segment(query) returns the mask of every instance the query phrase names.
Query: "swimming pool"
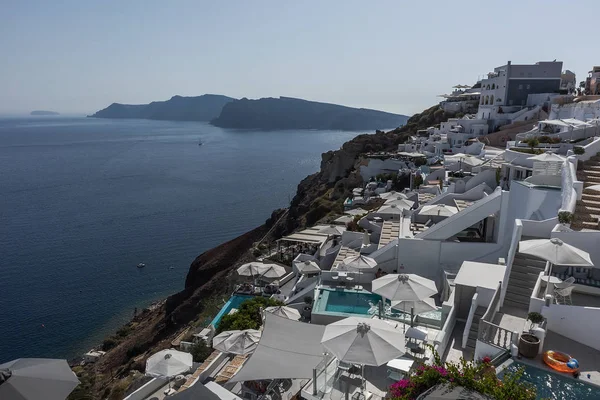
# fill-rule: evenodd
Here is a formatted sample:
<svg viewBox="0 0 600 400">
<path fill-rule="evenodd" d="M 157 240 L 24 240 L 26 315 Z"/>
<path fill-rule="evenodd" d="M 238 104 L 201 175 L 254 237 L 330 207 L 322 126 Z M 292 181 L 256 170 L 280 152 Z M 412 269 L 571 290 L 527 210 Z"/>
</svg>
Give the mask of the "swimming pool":
<svg viewBox="0 0 600 400">
<path fill-rule="evenodd" d="M 217 328 L 220 321 L 223 316 L 228 314 L 232 309 L 237 308 L 246 300 L 253 298 L 253 296 L 249 295 L 233 295 L 221 309 L 217 315 L 213 319 L 210 324 Z"/>
<path fill-rule="evenodd" d="M 561 375 L 525 364 L 518 362 L 513 362 L 499 374 L 499 379 L 503 378 L 505 371 L 514 372 L 522 366 L 525 370 L 521 380 L 531 383 L 537 388 L 537 399 L 547 399 L 564 400 L 568 399 L 587 400 L 596 400 L 600 399 L 600 388 L 588 384 L 579 380 L 573 379 L 565 375 Z"/>
<path fill-rule="evenodd" d="M 363 290 L 325 288 L 318 289 L 318 295 L 312 310 L 313 318 L 315 314 L 332 317 L 365 316 L 370 316 L 378 314 L 378 303 L 382 299 L 379 295 Z M 437 310 L 418 314 L 420 322 L 428 325 L 437 326 L 441 325 L 441 311 Z M 384 308 L 384 314 L 387 318 L 409 322 L 410 320 L 410 315 L 390 308 L 390 301 L 386 301 Z"/>
</svg>

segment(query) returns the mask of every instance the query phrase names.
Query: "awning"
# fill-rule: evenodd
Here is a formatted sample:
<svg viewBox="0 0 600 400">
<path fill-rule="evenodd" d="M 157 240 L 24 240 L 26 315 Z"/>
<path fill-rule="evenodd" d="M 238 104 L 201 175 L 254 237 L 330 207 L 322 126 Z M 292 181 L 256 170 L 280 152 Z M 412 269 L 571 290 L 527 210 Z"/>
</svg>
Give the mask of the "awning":
<svg viewBox="0 0 600 400">
<path fill-rule="evenodd" d="M 570 126 L 569 124 L 564 122 L 561 120 L 546 120 L 538 122 L 541 124 L 552 125 L 568 127 Z"/>
<path fill-rule="evenodd" d="M 268 379 L 310 379 L 313 375 L 313 369 L 322 361 L 324 350 L 321 344 L 321 340 L 326 326 L 304 323 L 290 320 L 267 313 L 265 324 L 261 338 L 256 349 L 242 368 L 229 382 L 237 382 Z"/>
<path fill-rule="evenodd" d="M 286 241 L 306 243 L 321 244 L 327 241 L 328 235 L 322 234 L 307 234 L 300 232 L 301 233 L 296 233 L 286 236 L 285 236 L 277 241 Z"/>
</svg>

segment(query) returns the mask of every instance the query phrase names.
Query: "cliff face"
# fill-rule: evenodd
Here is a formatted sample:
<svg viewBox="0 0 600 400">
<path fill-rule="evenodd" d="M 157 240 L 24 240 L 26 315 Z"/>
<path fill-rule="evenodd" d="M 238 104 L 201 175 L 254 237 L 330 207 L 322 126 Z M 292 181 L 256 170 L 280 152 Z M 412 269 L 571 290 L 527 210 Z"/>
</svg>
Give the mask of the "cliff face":
<svg viewBox="0 0 600 400">
<path fill-rule="evenodd" d="M 404 127 L 387 132 L 378 131 L 374 134 L 359 135 L 343 145 L 341 149 L 322 154 L 320 171 L 307 177 L 300 182 L 287 214 L 282 210 L 275 211 L 265 224 L 239 237 L 203 253 L 192 262 L 182 291 L 169 297 L 165 302 L 151 311 L 146 311 L 134 319 L 128 326 L 128 332 L 97 364 L 88 366 L 79 376 L 84 384 L 70 399 L 108 398 L 112 391 L 126 383 L 131 391 L 130 372 L 134 370 L 143 371 L 146 357 L 159 350 L 170 347 L 170 341 L 206 308 L 206 299 L 219 294 L 226 295 L 231 292 L 231 276 L 240 264 L 254 260 L 251 250 L 256 242 L 267 236 L 267 240 L 273 241 L 294 230 L 312 224 L 332 211 L 341 211 L 343 201 L 353 188 L 363 184 L 358 170 L 361 152 L 393 150 L 418 130 L 446 120 L 450 116 L 436 106 L 410 118 Z"/>
<path fill-rule="evenodd" d="M 160 120 L 191 121 L 209 121 L 217 117 L 220 113 L 224 105 L 235 100 L 227 96 L 207 94 L 202 96 L 192 97 L 173 96 L 170 100 L 140 105 L 130 105 L 115 103 L 106 108 L 95 113 L 90 117 L 101 118 L 130 118 Z"/>
<path fill-rule="evenodd" d="M 316 102 L 293 98 L 281 97 L 279 98 L 265 98 L 254 100 L 242 99 L 225 105 L 219 117 L 210 122 L 215 126 L 238 129 L 311 129 L 334 130 L 370 130 L 402 126 L 408 118 L 407 116 L 366 109 L 361 109 L 332 104 Z"/>
</svg>

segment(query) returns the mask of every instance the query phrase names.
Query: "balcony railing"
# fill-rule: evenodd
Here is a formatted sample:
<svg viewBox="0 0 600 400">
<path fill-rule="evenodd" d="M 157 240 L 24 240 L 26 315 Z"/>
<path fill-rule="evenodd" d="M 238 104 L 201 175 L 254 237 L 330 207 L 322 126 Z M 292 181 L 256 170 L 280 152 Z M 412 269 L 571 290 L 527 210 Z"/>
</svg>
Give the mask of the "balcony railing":
<svg viewBox="0 0 600 400">
<path fill-rule="evenodd" d="M 510 346 L 516 338 L 514 338 L 514 332 L 489 322 L 482 319 L 479 324 L 478 331 L 478 335 L 477 339 L 482 342 L 493 345 L 497 347 L 505 349 L 510 351 Z"/>
</svg>

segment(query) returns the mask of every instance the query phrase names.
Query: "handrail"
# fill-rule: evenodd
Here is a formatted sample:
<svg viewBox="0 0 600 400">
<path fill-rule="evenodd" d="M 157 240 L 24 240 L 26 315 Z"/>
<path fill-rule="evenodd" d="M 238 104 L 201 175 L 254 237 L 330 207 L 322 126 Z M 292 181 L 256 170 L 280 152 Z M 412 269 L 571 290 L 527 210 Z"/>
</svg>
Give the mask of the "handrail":
<svg viewBox="0 0 600 400">
<path fill-rule="evenodd" d="M 439 331 L 434 340 L 434 348 L 440 356 L 444 354 L 449 341 L 452 335 L 455 326 L 457 309 L 458 307 L 453 305 L 440 332 Z"/>
<path fill-rule="evenodd" d="M 499 302 L 500 302 L 501 293 L 502 289 L 502 281 L 500 281 L 495 291 L 492 299 L 485 313 L 480 320 L 488 322 L 492 322 L 494 317 L 500 306 Z"/>
<path fill-rule="evenodd" d="M 466 348 L 468 340 L 468 338 L 470 330 L 473 320 L 475 312 L 478 306 L 478 293 L 475 293 L 473 297 L 471 302 L 471 306 L 467 320 L 465 326 L 462 339 L 462 349 Z"/>
<path fill-rule="evenodd" d="M 515 227 L 506 261 L 506 267 L 504 276 L 502 284 L 502 289 L 501 300 L 500 304 L 503 305 L 504 301 L 513 264 L 517 251 L 518 246 L 521 239 L 523 227 L 522 221 L 519 219 L 515 219 Z"/>
<path fill-rule="evenodd" d="M 492 323 L 487 321 L 481 320 L 479 324 L 478 331 L 477 340 L 505 349 L 509 350 L 510 346 L 513 342 L 515 333 L 498 325 Z"/>
</svg>

